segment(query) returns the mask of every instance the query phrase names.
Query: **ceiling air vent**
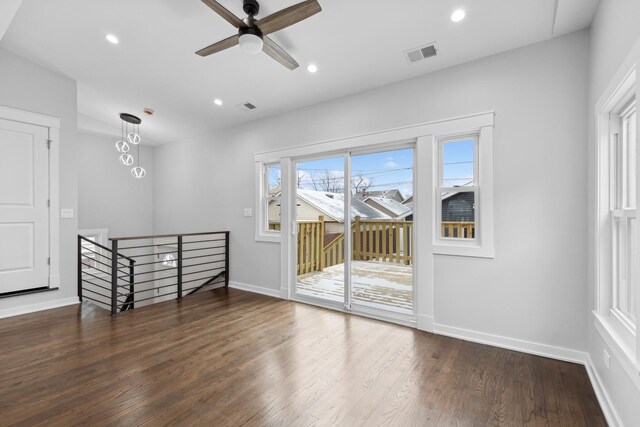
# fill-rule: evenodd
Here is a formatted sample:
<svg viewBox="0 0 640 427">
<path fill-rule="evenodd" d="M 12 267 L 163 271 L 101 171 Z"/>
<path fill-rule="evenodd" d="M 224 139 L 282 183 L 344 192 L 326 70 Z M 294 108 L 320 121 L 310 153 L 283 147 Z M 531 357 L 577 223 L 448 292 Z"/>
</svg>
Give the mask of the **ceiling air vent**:
<svg viewBox="0 0 640 427">
<path fill-rule="evenodd" d="M 236 109 L 237 108 L 242 111 L 249 112 L 247 111 L 251 111 L 257 108 L 255 105 L 249 102 L 246 102 L 236 105 Z"/>
<path fill-rule="evenodd" d="M 435 42 L 427 45 L 414 49 L 405 52 L 406 57 L 410 63 L 415 63 L 430 57 L 437 56 L 437 50 L 435 46 Z"/>
</svg>

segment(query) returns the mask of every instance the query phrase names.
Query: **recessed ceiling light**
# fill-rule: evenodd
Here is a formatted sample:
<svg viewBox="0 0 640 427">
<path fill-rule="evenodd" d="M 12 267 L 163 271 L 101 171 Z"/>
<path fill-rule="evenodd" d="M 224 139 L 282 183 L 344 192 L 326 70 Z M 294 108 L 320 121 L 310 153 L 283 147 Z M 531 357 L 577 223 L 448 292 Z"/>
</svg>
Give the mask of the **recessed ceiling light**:
<svg viewBox="0 0 640 427">
<path fill-rule="evenodd" d="M 223 101 L 219 99 L 215 99 L 214 102 L 214 104 L 218 106 L 222 106 L 223 105 Z"/>
<path fill-rule="evenodd" d="M 462 21 L 465 17 L 466 14 L 464 10 L 460 9 L 454 11 L 451 16 L 451 20 L 456 23 Z"/>
<path fill-rule="evenodd" d="M 310 64 L 307 68 L 308 72 L 312 73 L 316 73 L 318 71 L 318 67 L 314 64 Z"/>
<path fill-rule="evenodd" d="M 106 40 L 113 44 L 118 44 L 119 42 L 118 38 L 115 35 L 111 34 L 107 34 L 105 38 L 106 38 Z"/>
</svg>

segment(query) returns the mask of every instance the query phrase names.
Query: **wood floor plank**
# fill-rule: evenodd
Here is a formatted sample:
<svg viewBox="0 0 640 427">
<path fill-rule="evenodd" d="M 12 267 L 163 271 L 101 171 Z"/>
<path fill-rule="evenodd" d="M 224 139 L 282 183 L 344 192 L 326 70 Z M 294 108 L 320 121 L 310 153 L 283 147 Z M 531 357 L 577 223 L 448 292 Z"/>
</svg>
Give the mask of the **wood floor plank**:
<svg viewBox="0 0 640 427">
<path fill-rule="evenodd" d="M 537 426 L 597 426 L 606 424 L 583 366 L 439 336 L 400 326 L 236 290 L 220 289 L 138 309 L 113 317 L 89 303 L 0 320 L 0 424 L 13 426 L 54 425 L 74 426 L 171 425 L 325 426 L 329 425 L 454 426 L 516 425 Z"/>
</svg>

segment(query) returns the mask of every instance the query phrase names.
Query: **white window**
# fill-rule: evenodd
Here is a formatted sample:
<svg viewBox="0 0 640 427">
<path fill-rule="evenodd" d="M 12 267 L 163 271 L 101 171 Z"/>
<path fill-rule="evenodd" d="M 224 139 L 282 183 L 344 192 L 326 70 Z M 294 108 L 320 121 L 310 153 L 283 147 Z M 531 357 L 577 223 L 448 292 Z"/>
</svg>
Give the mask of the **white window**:
<svg viewBox="0 0 640 427">
<path fill-rule="evenodd" d="M 638 348 L 640 344 L 636 337 L 638 314 L 638 299 L 640 252 L 640 232 L 637 221 L 638 179 L 637 166 L 639 153 L 638 146 L 636 101 L 637 97 L 636 73 L 634 69 L 611 91 L 603 96 L 604 101 L 598 103 L 598 181 L 596 246 L 597 252 L 597 272 L 596 327 L 623 366 L 637 378 Z"/>
<path fill-rule="evenodd" d="M 81 269 L 95 275 L 98 274 L 108 274 L 110 266 L 109 265 L 110 256 L 106 257 L 102 256 L 104 251 L 100 246 L 107 246 L 108 240 L 108 229 L 86 229 L 84 230 L 79 230 L 77 233 L 85 239 L 81 239 Z"/>
<path fill-rule="evenodd" d="M 492 128 L 483 128 L 473 133 L 458 135 L 444 135 L 434 138 L 434 154 L 433 158 L 434 174 L 434 234 L 434 253 L 468 256 L 493 257 L 492 190 Z"/>
<path fill-rule="evenodd" d="M 257 207 L 256 218 L 256 240 L 269 241 L 279 241 L 281 226 L 281 166 L 278 161 L 273 163 L 257 163 L 258 172 L 258 191 L 256 207 Z"/>
<path fill-rule="evenodd" d="M 618 112 L 614 112 L 611 116 L 611 129 L 610 148 L 612 153 L 610 174 L 611 192 L 611 228 L 612 250 L 612 297 L 611 309 L 614 315 L 630 329 L 635 334 L 636 317 L 635 312 L 635 297 L 637 278 L 637 260 L 638 256 L 635 239 L 637 223 L 636 196 L 636 184 L 637 180 L 636 165 L 636 105 L 634 97 Z"/>
</svg>

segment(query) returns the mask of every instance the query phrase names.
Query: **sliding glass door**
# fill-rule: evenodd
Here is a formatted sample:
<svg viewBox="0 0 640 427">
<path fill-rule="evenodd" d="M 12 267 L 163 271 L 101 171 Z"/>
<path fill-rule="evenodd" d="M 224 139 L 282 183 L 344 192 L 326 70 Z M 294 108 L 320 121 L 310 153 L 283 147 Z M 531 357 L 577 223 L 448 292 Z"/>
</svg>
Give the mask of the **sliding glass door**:
<svg viewBox="0 0 640 427">
<path fill-rule="evenodd" d="M 351 179 L 353 195 L 351 199 L 353 213 L 351 263 L 351 300 L 352 308 L 373 309 L 408 315 L 414 314 L 413 270 L 413 148 L 398 150 L 360 154 L 351 156 Z"/>
<path fill-rule="evenodd" d="M 295 199 L 296 249 L 296 295 L 343 304 L 345 296 L 345 270 L 344 266 L 345 242 L 345 189 L 344 184 L 345 172 L 345 157 L 344 155 L 297 162 L 295 167 L 296 195 Z"/>
<path fill-rule="evenodd" d="M 349 310 L 390 317 L 406 318 L 414 315 L 413 254 L 413 186 L 414 148 L 409 147 L 384 151 L 348 152 L 323 158 L 301 159 L 294 162 L 293 179 L 295 183 L 295 205 L 294 209 L 296 238 L 295 255 L 296 284 L 294 294 L 296 298 L 340 307 Z"/>
</svg>

